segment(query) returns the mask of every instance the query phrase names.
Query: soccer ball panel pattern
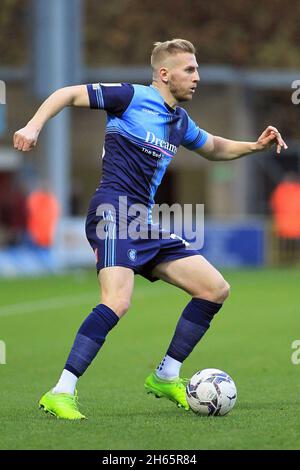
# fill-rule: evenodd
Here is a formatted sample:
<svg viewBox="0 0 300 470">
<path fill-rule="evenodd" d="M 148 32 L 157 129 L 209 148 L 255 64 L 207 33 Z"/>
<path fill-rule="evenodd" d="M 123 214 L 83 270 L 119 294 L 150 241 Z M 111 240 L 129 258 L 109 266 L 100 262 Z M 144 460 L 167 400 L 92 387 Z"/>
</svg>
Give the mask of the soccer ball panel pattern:
<svg viewBox="0 0 300 470">
<path fill-rule="evenodd" d="M 237 390 L 233 380 L 225 371 L 210 368 L 199 371 L 192 376 L 187 385 L 186 390 L 186 397 L 192 411 L 200 415 L 207 416 L 222 416 L 228 414 L 235 405 L 237 397 Z"/>
</svg>

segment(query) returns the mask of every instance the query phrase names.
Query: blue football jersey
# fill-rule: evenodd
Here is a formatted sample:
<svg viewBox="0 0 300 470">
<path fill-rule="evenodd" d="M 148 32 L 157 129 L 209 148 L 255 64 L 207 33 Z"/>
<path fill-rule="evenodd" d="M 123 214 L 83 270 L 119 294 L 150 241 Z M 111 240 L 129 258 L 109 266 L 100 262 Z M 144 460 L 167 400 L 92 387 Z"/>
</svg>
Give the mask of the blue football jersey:
<svg viewBox="0 0 300 470">
<path fill-rule="evenodd" d="M 207 139 L 207 133 L 198 127 L 183 108 L 178 106 L 174 109 L 167 104 L 157 89 L 152 86 L 134 85 L 125 83 L 119 84 L 108 84 L 96 83 L 87 85 L 90 103 L 90 107 L 94 109 L 104 109 L 107 113 L 107 121 L 103 154 L 102 178 L 97 193 L 109 198 L 121 195 L 127 196 L 129 204 L 141 203 L 147 206 L 150 212 L 154 202 L 154 196 L 169 164 L 175 155 L 180 144 L 190 150 L 194 150 L 204 145 Z"/>
</svg>

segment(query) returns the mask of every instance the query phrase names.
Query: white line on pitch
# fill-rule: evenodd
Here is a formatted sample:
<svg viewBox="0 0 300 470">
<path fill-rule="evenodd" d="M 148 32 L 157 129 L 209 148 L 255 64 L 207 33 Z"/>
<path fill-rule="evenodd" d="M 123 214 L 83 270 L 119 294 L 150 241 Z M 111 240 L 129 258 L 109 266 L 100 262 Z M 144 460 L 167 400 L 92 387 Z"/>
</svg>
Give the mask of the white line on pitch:
<svg viewBox="0 0 300 470">
<path fill-rule="evenodd" d="M 4 305 L 0 307 L 0 317 L 21 314 L 26 314 L 46 310 L 62 309 L 69 306 L 83 305 L 91 302 L 91 306 L 94 306 L 98 298 L 98 293 L 97 290 L 90 292 L 79 295 L 74 295 L 62 296 L 51 298 L 47 298 L 26 302 Z M 154 290 L 150 288 L 142 289 L 138 289 L 133 295 L 133 300 L 140 300 L 144 297 L 153 296 L 158 293 L 157 288 Z"/>
<path fill-rule="evenodd" d="M 42 310 L 53 310 L 69 306 L 84 304 L 89 302 L 94 303 L 97 296 L 97 291 L 92 292 L 79 295 L 72 295 L 41 299 L 33 301 L 28 302 L 24 302 L 3 306 L 0 307 L 0 317 L 13 315 L 18 314 L 33 313 Z"/>
</svg>

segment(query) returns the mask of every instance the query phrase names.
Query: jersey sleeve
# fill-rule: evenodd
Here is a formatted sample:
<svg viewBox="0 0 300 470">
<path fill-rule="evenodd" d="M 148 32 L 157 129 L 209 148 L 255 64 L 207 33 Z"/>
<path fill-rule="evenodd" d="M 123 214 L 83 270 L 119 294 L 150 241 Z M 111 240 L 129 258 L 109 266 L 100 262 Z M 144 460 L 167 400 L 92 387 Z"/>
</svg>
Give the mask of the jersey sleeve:
<svg viewBox="0 0 300 470">
<path fill-rule="evenodd" d="M 208 136 L 208 133 L 204 130 L 198 127 L 192 119 L 187 115 L 188 122 L 187 125 L 187 129 L 184 136 L 181 144 L 186 148 L 189 150 L 195 150 L 203 146 L 207 140 Z"/>
<path fill-rule="evenodd" d="M 125 112 L 131 101 L 133 97 L 134 93 L 134 89 L 133 85 L 126 83 L 106 83 L 96 83 L 92 84 L 88 84 L 87 87 L 90 103 L 90 108 L 95 109 L 101 109 L 105 110 L 109 113 L 113 114 L 117 116 L 121 116 Z"/>
</svg>

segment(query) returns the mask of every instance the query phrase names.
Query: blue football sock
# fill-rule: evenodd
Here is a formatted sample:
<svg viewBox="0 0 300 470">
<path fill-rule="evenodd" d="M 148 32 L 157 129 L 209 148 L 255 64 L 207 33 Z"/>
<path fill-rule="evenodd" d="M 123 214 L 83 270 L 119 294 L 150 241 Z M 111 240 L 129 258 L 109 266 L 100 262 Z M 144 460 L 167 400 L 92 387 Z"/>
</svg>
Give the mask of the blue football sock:
<svg viewBox="0 0 300 470">
<path fill-rule="evenodd" d="M 189 355 L 200 340 L 207 330 L 214 315 L 219 311 L 223 304 L 216 303 L 203 299 L 193 298 L 185 308 L 177 324 L 175 332 L 166 354 L 179 362 L 183 362 Z"/>
<path fill-rule="evenodd" d="M 103 304 L 98 304 L 93 310 L 89 316 L 84 321 L 78 331 L 71 351 L 66 362 L 65 369 L 77 376 L 80 377 L 91 363 L 102 346 L 108 333 L 118 322 L 119 318 L 110 308 Z"/>
</svg>

